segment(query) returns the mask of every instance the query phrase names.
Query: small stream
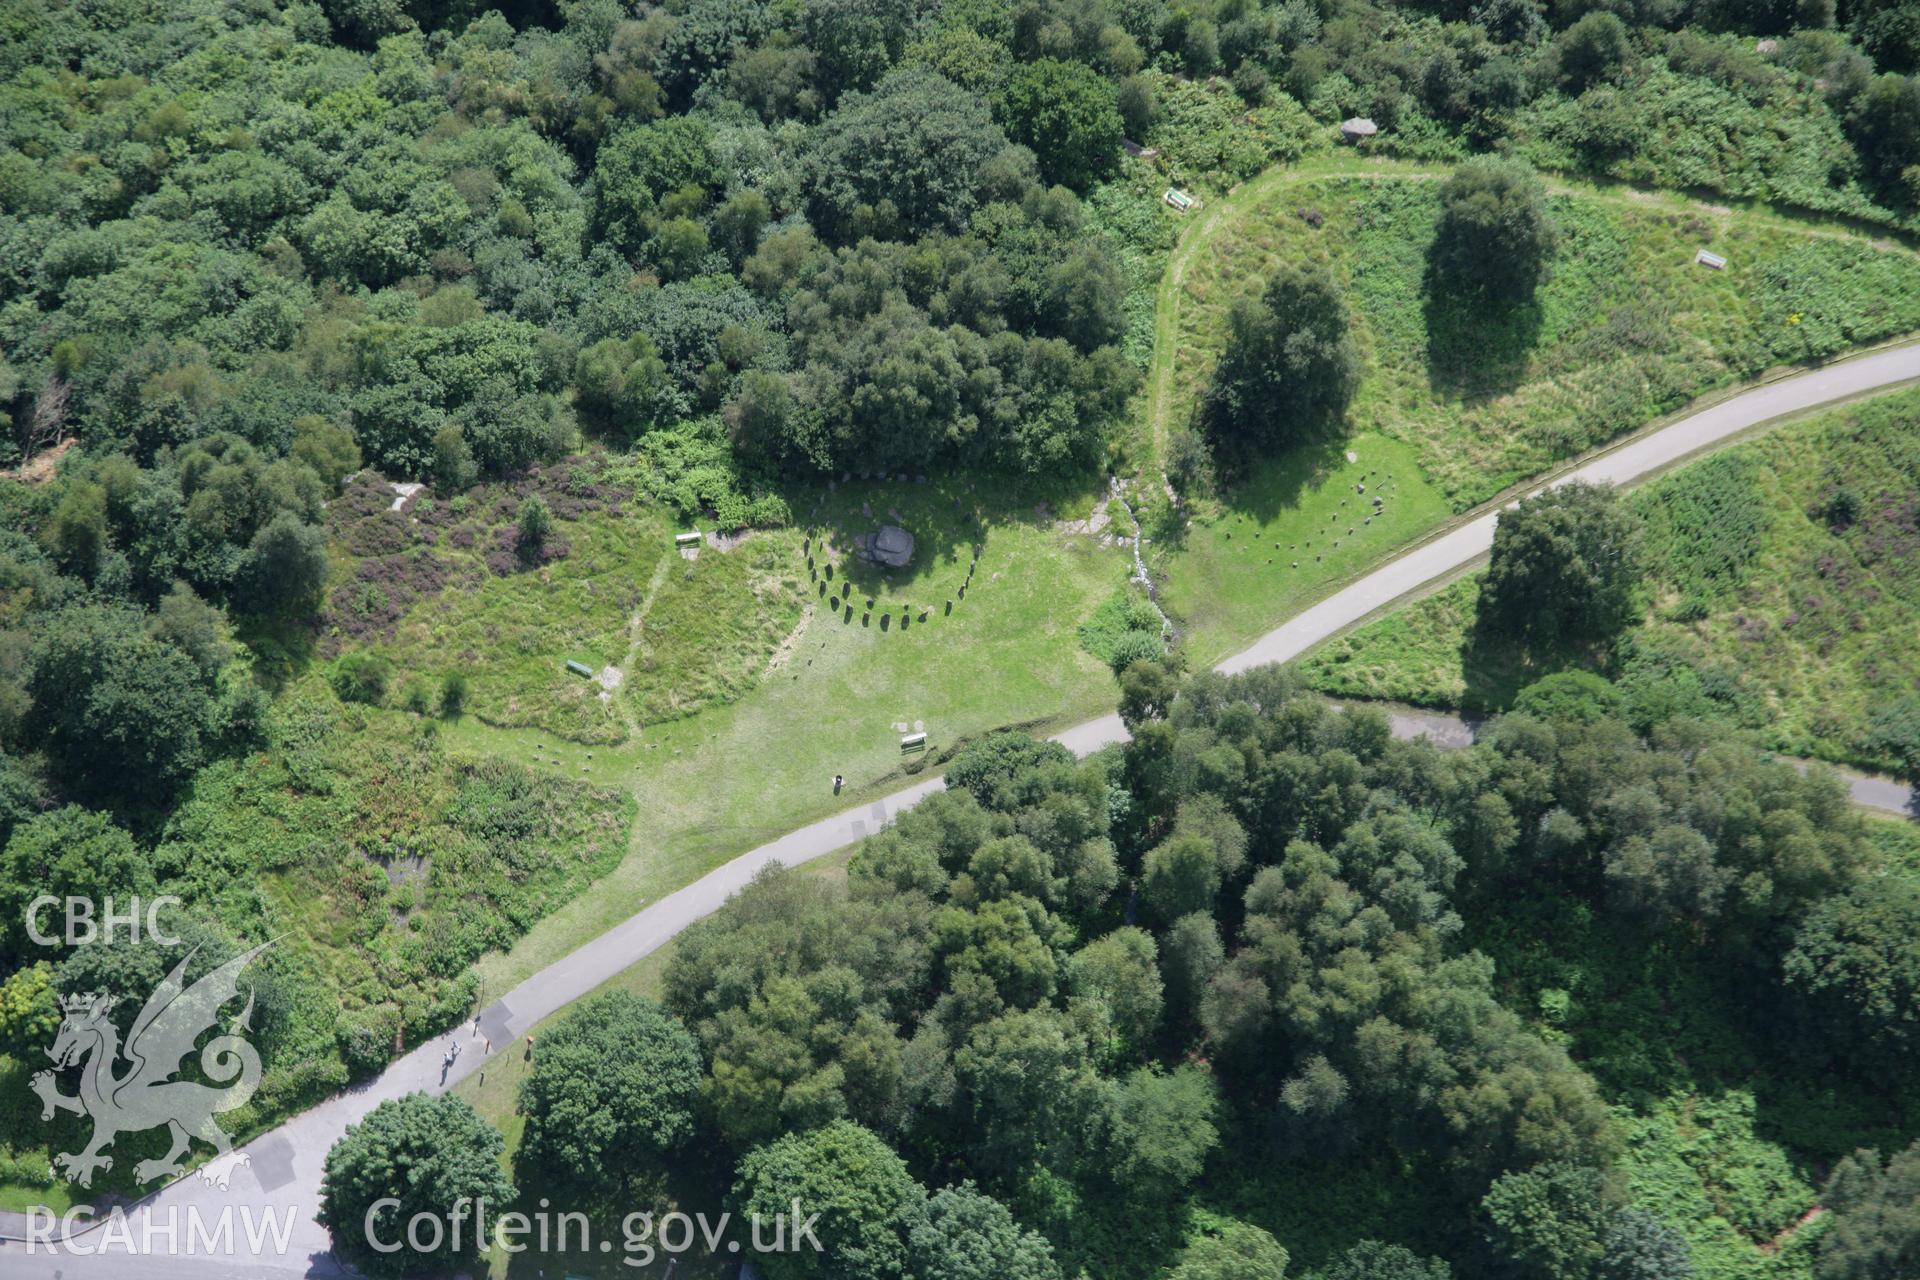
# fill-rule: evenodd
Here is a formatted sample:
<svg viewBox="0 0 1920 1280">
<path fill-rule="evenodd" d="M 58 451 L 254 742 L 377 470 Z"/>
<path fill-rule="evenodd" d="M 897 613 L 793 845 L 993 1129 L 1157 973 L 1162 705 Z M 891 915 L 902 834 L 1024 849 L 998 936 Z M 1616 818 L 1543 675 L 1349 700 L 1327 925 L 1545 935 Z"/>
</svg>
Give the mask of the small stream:
<svg viewBox="0 0 1920 1280">
<path fill-rule="evenodd" d="M 1126 511 L 1133 530 L 1131 545 L 1135 568 L 1132 580 L 1143 586 L 1149 600 L 1162 622 L 1164 632 L 1170 636 L 1175 630 L 1171 620 L 1159 604 L 1157 597 L 1157 586 L 1147 571 L 1142 550 L 1144 539 L 1142 527 L 1136 514 L 1127 498 L 1124 484 L 1117 476 L 1110 476 L 1110 490 Z"/>
</svg>

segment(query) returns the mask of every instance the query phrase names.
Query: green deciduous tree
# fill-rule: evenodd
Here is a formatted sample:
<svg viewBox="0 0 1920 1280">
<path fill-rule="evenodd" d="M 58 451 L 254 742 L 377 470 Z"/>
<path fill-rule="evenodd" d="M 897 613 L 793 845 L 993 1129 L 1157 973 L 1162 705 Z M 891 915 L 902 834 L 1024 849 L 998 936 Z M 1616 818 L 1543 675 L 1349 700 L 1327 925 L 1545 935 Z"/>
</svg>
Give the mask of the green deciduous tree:
<svg viewBox="0 0 1920 1280">
<path fill-rule="evenodd" d="M 1634 592 L 1640 570 L 1640 535 L 1638 517 L 1621 505 L 1610 487 L 1575 481 L 1526 499 L 1501 515 L 1495 531 L 1490 563 L 1479 599 L 1478 622 L 1489 632 L 1540 650 L 1605 643 L 1634 617 Z"/>
<path fill-rule="evenodd" d="M 1861 1150 L 1838 1162 L 1819 1199 L 1834 1215 L 1833 1227 L 1821 1238 L 1816 1263 L 1818 1280 L 1903 1280 L 1920 1270 L 1920 1142 L 1884 1162 L 1876 1151 Z"/>
<path fill-rule="evenodd" d="M 234 602 L 243 611 L 285 617 L 298 616 L 316 609 L 325 590 L 328 566 L 325 532 L 283 509 L 254 535 L 244 560 Z"/>
<path fill-rule="evenodd" d="M 870 93 L 850 94 L 820 126 L 809 165 L 810 206 L 815 223 L 836 240 L 852 240 L 861 234 L 960 230 L 977 204 L 982 170 L 1008 143 L 983 102 L 935 72 L 922 67 L 895 70 Z"/>
<path fill-rule="evenodd" d="M 763 1255 L 755 1264 L 773 1280 L 899 1280 L 907 1274 L 909 1234 L 922 1217 L 925 1193 L 899 1157 L 874 1133 L 849 1121 L 838 1121 L 817 1130 L 782 1137 L 749 1153 L 740 1165 L 733 1192 L 740 1216 L 759 1215 L 764 1224 L 792 1217 L 796 1200 L 804 1217 L 820 1215 L 813 1231 L 822 1251 L 803 1248 Z"/>
<path fill-rule="evenodd" d="M 504 1139 L 461 1098 L 413 1093 L 381 1103 L 335 1143 L 326 1156 L 318 1221 L 332 1233 L 336 1248 L 369 1275 L 386 1276 L 448 1271 L 473 1264 L 481 1245 L 469 1220 L 456 1246 L 450 1220 L 461 1199 L 484 1200 L 497 1207 L 513 1200 L 515 1189 L 499 1165 Z M 406 1226 L 416 1214 L 427 1214 L 448 1227 L 438 1249 L 417 1252 L 407 1241 Z M 374 1242 L 401 1245 L 397 1251 L 381 1252 Z M 397 1206 L 373 1207 L 386 1198 L 397 1201 Z"/>
<path fill-rule="evenodd" d="M 1402 1246 L 1374 1240 L 1364 1240 L 1355 1244 L 1320 1273 L 1321 1280 L 1451 1280 L 1452 1270 L 1443 1259 L 1423 1258 Z"/>
<path fill-rule="evenodd" d="M 206 679 L 188 654 L 149 634 L 138 612 L 104 605 L 81 605 L 45 617 L 32 647 L 27 689 L 33 701 L 25 724 L 74 791 L 132 798 L 162 795 L 205 759 L 209 740 L 218 728 L 218 706 Z"/>
<path fill-rule="evenodd" d="M 0 855 L 0 936 L 9 954 L 24 957 L 35 952 L 26 932 L 29 902 L 47 894 L 61 901 L 44 912 L 37 922 L 41 931 L 57 936 L 62 933 L 64 902 L 70 898 L 92 900 L 96 915 L 103 917 L 110 897 L 123 912 L 135 896 L 152 896 L 157 886 L 149 857 L 135 844 L 131 835 L 105 815 L 70 804 L 28 820 L 17 827 Z"/>
<path fill-rule="evenodd" d="M 1192 913 L 1210 913 L 1222 879 L 1217 853 L 1210 841 L 1197 835 L 1180 833 L 1146 854 L 1141 887 L 1142 898 L 1149 910 L 1169 923 Z"/>
<path fill-rule="evenodd" d="M 1157 953 L 1152 936 L 1139 928 L 1123 927 L 1092 941 L 1069 958 L 1069 989 L 1076 1001 L 1082 1001 L 1097 1011 L 1094 1021 L 1112 1040 L 1115 1057 L 1137 1054 L 1148 1046 L 1158 1025 L 1164 992 L 1156 963 Z"/>
<path fill-rule="evenodd" d="M 982 1172 L 1000 1183 L 1015 1183 L 1017 1173 L 1036 1161 L 1055 1168 L 1073 1168 L 1089 1145 L 1090 1128 L 1099 1115 L 1103 1093 L 1086 1044 L 1065 1017 L 1048 1008 L 1007 1014 L 979 1026 L 955 1055 L 954 1068 L 973 1128 L 968 1150 Z"/>
<path fill-rule="evenodd" d="M 1535 173 L 1518 162 L 1481 157 L 1458 166 L 1441 190 L 1442 209 L 1430 255 L 1433 288 L 1452 297 L 1477 297 L 1501 306 L 1529 301 L 1550 266 L 1559 233 L 1547 211 L 1545 191 Z"/>
<path fill-rule="evenodd" d="M 762 874 L 721 911 L 684 932 L 666 976 L 665 1003 L 697 1034 L 711 1066 L 705 1094 L 720 1133 L 741 1147 L 850 1114 L 878 1127 L 892 1124 L 903 1066 L 894 1026 L 927 1000 L 932 962 L 929 940 L 931 905 L 917 892 L 880 895 L 863 874 L 859 895 L 775 868 Z"/>
<path fill-rule="evenodd" d="M 1208 427 L 1215 440 L 1227 448 L 1255 452 L 1282 449 L 1320 436 L 1340 423 L 1359 381 L 1359 359 L 1350 331 L 1351 319 L 1335 280 L 1324 269 L 1287 266 L 1275 273 L 1259 300 L 1239 300 L 1232 307 L 1228 342 L 1208 388 L 1204 409 Z"/>
<path fill-rule="evenodd" d="M 1187 1063 L 1168 1071 L 1149 1066 L 1136 1069 L 1121 1080 L 1110 1096 L 1106 1120 L 1106 1159 L 1103 1170 L 1129 1200 L 1139 1205 L 1174 1203 L 1199 1176 L 1219 1139 L 1215 1123 L 1219 1107 L 1216 1085 L 1208 1073 Z"/>
<path fill-rule="evenodd" d="M 1203 1236 L 1189 1244 L 1179 1262 L 1169 1274 L 1169 1280 L 1283 1280 L 1289 1260 L 1287 1252 L 1270 1234 L 1250 1224 L 1231 1221 L 1216 1233 Z"/>
<path fill-rule="evenodd" d="M 328 492 L 337 494 L 347 476 L 358 470 L 361 463 L 360 452 L 351 432 L 346 427 L 315 415 L 308 415 L 295 420 L 292 456 L 307 466 L 323 484 Z"/>
<path fill-rule="evenodd" d="M 1920 109 L 1920 78 L 1902 75 L 1885 75 L 1875 78 L 1856 99 L 1848 116 L 1848 129 L 1871 180 L 1890 200 L 1910 207 L 1920 203 Z"/>
<path fill-rule="evenodd" d="M 1578 94 L 1594 84 L 1613 77 L 1631 57 L 1631 37 L 1624 22 L 1613 11 L 1597 10 L 1585 15 L 1554 38 L 1553 47 L 1559 78 L 1569 91 Z"/>
<path fill-rule="evenodd" d="M 662 197 L 689 187 L 703 187 L 717 180 L 710 129 L 705 121 L 691 117 L 677 116 L 625 128 L 599 150 L 593 178 L 594 227 L 616 248 L 628 254 L 640 253 L 654 232 Z"/>
<path fill-rule="evenodd" d="M 543 498 L 536 494 L 529 497 L 522 503 L 516 522 L 516 548 L 522 560 L 531 563 L 538 560 L 552 531 L 552 515 Z"/>
<path fill-rule="evenodd" d="M 1628 1208 L 1615 1213 L 1602 1238 L 1602 1254 L 1595 1272 L 1596 1280 L 1689 1280 L 1694 1271 L 1688 1241 L 1679 1230 L 1641 1210 Z"/>
<path fill-rule="evenodd" d="M 1501 1273 L 1522 1280 L 1585 1280 L 1603 1253 L 1601 1238 L 1609 1216 L 1607 1188 L 1599 1170 L 1551 1162 L 1528 1170 L 1507 1173 L 1496 1179 L 1482 1201 L 1487 1245 Z"/>
<path fill-rule="evenodd" d="M 1920 887 L 1904 876 L 1890 875 L 1862 880 L 1850 892 L 1820 900 L 1804 918 L 1783 964 L 1787 986 L 1840 1042 L 1869 1043 L 1889 1061 L 1906 1063 L 1920 1041 Z"/>
<path fill-rule="evenodd" d="M 702 1074 L 699 1047 L 685 1028 L 659 1005 L 617 990 L 582 1003 L 540 1037 L 540 1053 L 520 1087 L 519 1106 L 527 1121 L 523 1152 L 579 1187 L 605 1193 L 617 1191 L 650 1161 L 682 1144 L 692 1133 Z"/>
<path fill-rule="evenodd" d="M 1061 1271 L 1045 1238 L 1036 1232 L 1022 1229 L 1004 1205 L 967 1183 L 934 1192 L 928 1199 L 923 1218 L 913 1223 L 909 1233 L 910 1270 L 917 1280 L 1061 1280 Z"/>
<path fill-rule="evenodd" d="M 1013 140 L 1030 148 L 1038 158 L 1041 172 L 1046 180 L 1082 191 L 1109 174 L 1117 163 L 1125 127 L 1117 106 L 1115 85 L 1084 63 L 1045 58 L 1016 66 L 1000 92 L 999 114 Z"/>
<path fill-rule="evenodd" d="M 578 407 L 591 421 L 630 438 L 643 434 L 665 418 L 670 411 L 669 372 L 651 338 L 637 332 L 624 341 L 606 338 L 582 350 L 575 363 L 574 376 Z"/>
</svg>

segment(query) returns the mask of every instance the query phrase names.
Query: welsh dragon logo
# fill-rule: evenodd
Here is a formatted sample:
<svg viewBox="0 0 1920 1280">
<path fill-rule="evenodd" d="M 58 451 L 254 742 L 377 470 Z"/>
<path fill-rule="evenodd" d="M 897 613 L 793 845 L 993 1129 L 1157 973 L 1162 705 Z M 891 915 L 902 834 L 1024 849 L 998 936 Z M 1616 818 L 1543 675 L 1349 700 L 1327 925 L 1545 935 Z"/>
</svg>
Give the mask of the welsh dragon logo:
<svg viewBox="0 0 1920 1280">
<path fill-rule="evenodd" d="M 175 1079 L 202 1034 L 215 1026 L 222 1007 L 238 996 L 239 973 L 266 948 L 266 943 L 225 963 L 188 987 L 182 979 L 193 952 L 181 960 L 148 999 L 129 1029 L 124 1047 L 108 1014 L 116 998 L 102 994 L 73 995 L 62 999 L 64 1018 L 49 1054 L 58 1071 L 83 1062 L 77 1095 L 59 1093 L 54 1070 L 39 1071 L 30 1084 L 43 1103 L 42 1120 L 51 1120 L 58 1110 L 84 1115 L 94 1122 L 93 1136 L 82 1152 L 57 1155 L 53 1163 L 82 1188 L 90 1185 L 95 1170 L 112 1168 L 112 1158 L 102 1153 L 120 1134 L 167 1127 L 172 1145 L 164 1158 L 143 1160 L 134 1167 L 135 1180 L 142 1185 L 179 1174 L 193 1138 L 215 1147 L 217 1158 L 199 1171 L 206 1181 L 225 1190 L 235 1165 L 247 1163 L 245 1153 L 234 1153 L 231 1140 L 212 1118 L 242 1105 L 255 1093 L 262 1071 L 258 1053 L 238 1032 L 248 1027 L 253 1007 L 251 991 L 241 1016 L 199 1050 L 199 1068 L 212 1085 Z"/>
</svg>

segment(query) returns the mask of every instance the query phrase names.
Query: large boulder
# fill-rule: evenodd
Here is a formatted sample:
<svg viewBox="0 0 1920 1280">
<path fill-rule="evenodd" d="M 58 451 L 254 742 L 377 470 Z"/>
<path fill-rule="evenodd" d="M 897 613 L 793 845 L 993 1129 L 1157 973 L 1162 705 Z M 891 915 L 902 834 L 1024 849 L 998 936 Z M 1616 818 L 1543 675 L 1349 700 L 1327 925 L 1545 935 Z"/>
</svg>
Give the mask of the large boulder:
<svg viewBox="0 0 1920 1280">
<path fill-rule="evenodd" d="M 858 535 L 855 539 L 856 554 L 863 559 L 892 568 L 906 567 L 912 559 L 915 544 L 912 535 L 899 526 L 887 525 L 873 533 Z"/>
</svg>

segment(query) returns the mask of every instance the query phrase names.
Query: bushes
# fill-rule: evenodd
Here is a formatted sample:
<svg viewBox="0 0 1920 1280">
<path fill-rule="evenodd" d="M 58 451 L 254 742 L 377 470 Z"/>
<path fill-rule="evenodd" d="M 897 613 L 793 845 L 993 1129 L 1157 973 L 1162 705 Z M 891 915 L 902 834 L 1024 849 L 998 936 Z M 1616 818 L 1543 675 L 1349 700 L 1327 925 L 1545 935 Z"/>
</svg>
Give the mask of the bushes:
<svg viewBox="0 0 1920 1280">
<path fill-rule="evenodd" d="M 383 701 L 393 674 L 392 662 L 379 654 L 358 650 L 344 656 L 335 663 L 329 679 L 335 693 L 342 701 L 377 706 Z"/>
<path fill-rule="evenodd" d="M 1119 673 L 1136 661 L 1157 659 L 1166 653 L 1164 625 L 1152 602 L 1136 589 L 1123 588 L 1103 603 L 1079 629 L 1080 646 Z"/>
<path fill-rule="evenodd" d="M 1278 93 L 1275 105 L 1250 111 L 1222 86 L 1209 82 L 1176 78 L 1149 70 L 1140 76 L 1152 93 L 1152 122 L 1146 137 L 1135 139 L 1160 151 L 1173 175 L 1180 181 L 1223 185 L 1252 176 L 1273 163 L 1297 160 L 1320 144 L 1318 127 L 1294 99 Z"/>
<path fill-rule="evenodd" d="M 1728 452 L 1687 467 L 1651 490 L 1632 504 L 1646 519 L 1646 541 L 1650 557 L 1657 557 L 1663 577 L 1680 591 L 1684 607 L 1703 613 L 1739 588 L 1749 567 L 1764 550 L 1770 524 L 1766 499 L 1759 487 L 1758 459 L 1748 452 Z"/>
</svg>

